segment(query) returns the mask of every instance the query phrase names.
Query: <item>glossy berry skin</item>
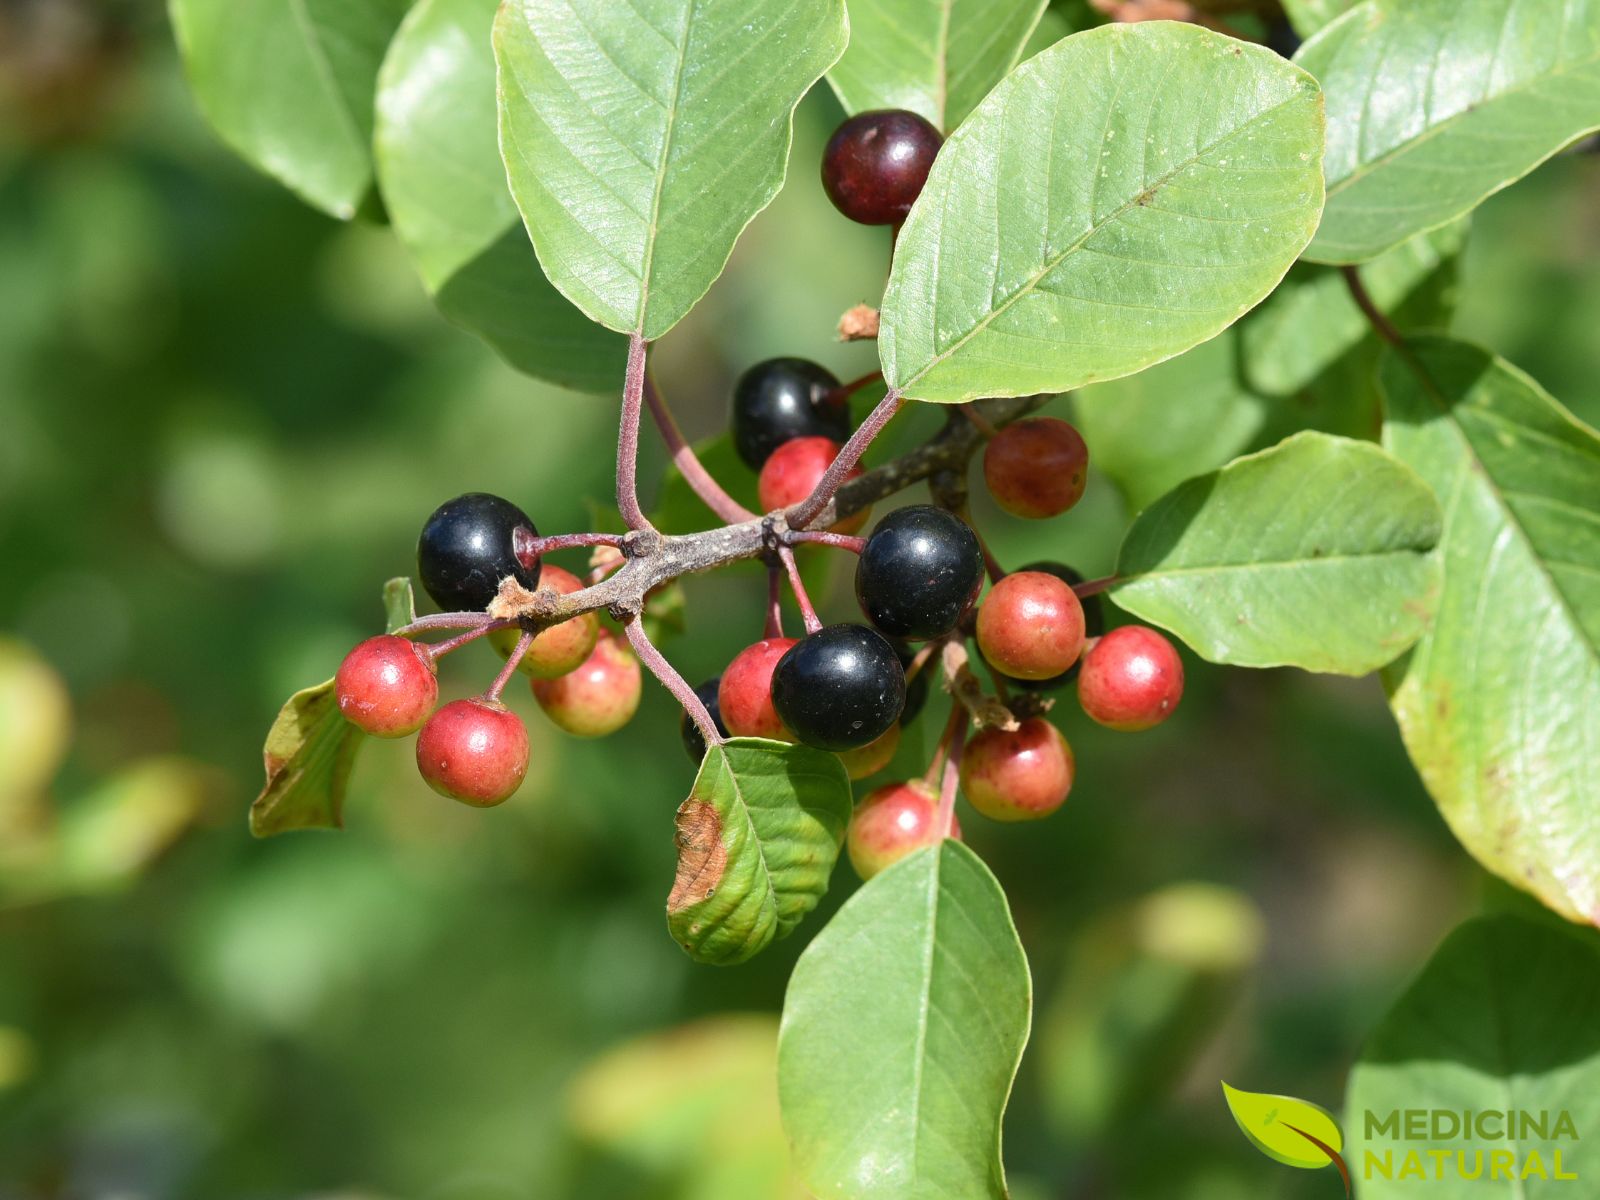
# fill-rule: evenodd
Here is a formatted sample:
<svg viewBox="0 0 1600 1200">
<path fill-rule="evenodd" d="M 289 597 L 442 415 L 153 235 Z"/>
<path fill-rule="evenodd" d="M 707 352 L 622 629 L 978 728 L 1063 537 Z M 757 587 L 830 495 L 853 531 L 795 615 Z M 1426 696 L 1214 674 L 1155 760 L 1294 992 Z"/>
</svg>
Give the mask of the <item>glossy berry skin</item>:
<svg viewBox="0 0 1600 1200">
<path fill-rule="evenodd" d="M 772 677 L 777 664 L 797 642 L 791 638 L 772 638 L 759 641 L 739 653 L 723 673 L 719 690 L 719 706 L 722 719 L 732 736 L 765 738 L 792 742 L 795 738 L 784 725 L 772 702 Z"/>
<path fill-rule="evenodd" d="M 938 797 L 935 791 L 919 780 L 886 785 L 872 792 L 855 809 L 848 826 L 846 844 L 852 866 L 864 882 L 916 850 L 936 844 L 942 839 L 938 826 Z M 952 819 L 950 837 L 960 839 L 959 825 Z"/>
<path fill-rule="evenodd" d="M 1021 518 L 1042 519 L 1060 515 L 1075 506 L 1082 497 L 1087 482 L 1088 450 L 1083 438 L 1071 424 L 1057 418 L 1039 417 L 1019 421 L 1001 429 L 986 445 L 983 462 L 986 485 L 999 507 Z"/>
<path fill-rule="evenodd" d="M 630 647 L 616 635 L 604 630 L 598 639 L 593 651 L 579 668 L 556 679 L 531 681 L 533 694 L 546 716 L 563 731 L 580 738 L 600 738 L 616 732 L 631 720 L 638 708 L 642 692 L 641 667 Z"/>
<path fill-rule="evenodd" d="M 520 508 L 501 498 L 483 493 L 468 493 L 443 504 L 428 518 L 419 540 L 417 553 L 420 580 L 429 595 L 443 611 L 482 611 L 495 599 L 501 580 L 510 575 L 530 591 L 537 589 L 541 575 L 539 559 L 523 560 L 517 553 L 518 541 L 537 537 L 537 528 Z"/>
<path fill-rule="evenodd" d="M 775 450 L 761 469 L 758 482 L 759 503 L 763 512 L 785 509 L 806 499 L 813 491 L 837 456 L 842 445 L 826 437 L 803 437 L 786 442 Z M 871 510 L 863 510 L 837 523 L 833 528 L 840 533 L 850 533 L 863 527 Z M 846 482 L 857 478 L 862 472 L 859 465 L 846 474 Z"/>
<path fill-rule="evenodd" d="M 734 445 L 742 461 L 758 472 L 773 452 L 784 443 L 800 437 L 823 437 L 843 443 L 851 434 L 850 412 L 846 399 L 838 394 L 839 380 L 819 364 L 797 358 L 775 358 L 753 365 L 739 379 L 734 387 L 731 422 Z"/>
<path fill-rule="evenodd" d="M 544 629 L 537 633 L 519 664 L 519 670 L 533 679 L 552 679 L 573 671 L 585 662 L 593 650 L 600 634 L 601 626 L 598 614 L 591 612 Z M 565 595 L 581 590 L 584 585 L 578 577 L 560 567 L 544 565 L 539 589 Z M 520 638 L 520 629 L 508 628 L 488 634 L 490 643 L 503 658 L 509 658 Z"/>
<path fill-rule="evenodd" d="M 1173 645 L 1159 633 L 1146 627 L 1133 625 L 1116 628 L 1096 641 L 1086 654 L 1078 684 L 1079 700 L 1086 714 L 1101 725 L 1120 731 L 1146 730 L 1166 720 L 1176 708 L 1182 696 L 1184 681 L 1183 665 Z"/>
<path fill-rule="evenodd" d="M 475 807 L 493 807 L 510 797 L 521 785 L 529 763 L 528 735 L 520 719 L 499 703 L 476 699 L 456 700 L 440 708 L 423 727 L 417 741 L 416 756 L 420 774 L 438 793 Z"/>
<path fill-rule="evenodd" d="M 901 740 L 901 724 L 897 721 L 888 731 L 871 743 L 856 749 L 844 752 L 838 755 L 851 781 L 858 781 L 869 777 L 885 769 L 894 758 Z"/>
<path fill-rule="evenodd" d="M 905 677 L 893 646 L 878 633 L 861 625 L 839 624 L 820 629 L 791 648 L 779 662 L 772 675 L 772 701 L 779 718 L 801 743 L 838 753 L 863 747 L 883 736 L 901 716 L 905 699 Z"/>
<path fill-rule="evenodd" d="M 1103 598 L 1097 595 L 1079 599 L 1084 616 L 1086 638 L 1097 638 L 1104 632 L 1105 624 Z M 1082 658 L 1064 673 L 1042 680 L 1011 680 L 1020 688 L 1030 691 L 1047 691 L 1059 689 L 1077 678 L 1082 666 Z M 1043 561 L 1024 566 L 1021 571 L 1042 572 L 1056 576 L 1070 587 L 1085 582 L 1084 576 L 1069 566 L 1056 562 Z"/>
<path fill-rule="evenodd" d="M 704 759 L 707 749 L 706 740 L 697 725 L 685 710 L 680 721 L 680 734 L 685 750 L 692 762 L 698 766 Z M 708 710 L 721 736 L 726 737 L 731 735 L 720 715 L 719 691 L 721 680 L 720 675 L 695 687 L 695 693 Z"/>
<path fill-rule="evenodd" d="M 1069 794 L 1075 776 L 1075 759 L 1070 746 L 1055 725 L 1036 717 L 1023 721 L 1017 730 L 988 729 L 975 736 L 966 747 L 961 764 L 961 783 L 964 794 L 979 813 L 997 821 L 1014 822 L 1043 818 L 1060 808 Z"/>
<path fill-rule="evenodd" d="M 891 637 L 925 640 L 948 634 L 975 598 L 982 586 L 984 567 L 979 541 L 969 525 L 951 513 L 927 504 L 898 509 L 884 518 L 869 537 L 858 561 L 855 582 L 857 602 L 877 630 Z"/>
<path fill-rule="evenodd" d="M 1083 648 L 1085 629 L 1083 609 L 1071 587 L 1053 575 L 1042 572 L 1016 572 L 996 582 L 979 611 L 976 632 L 983 657 L 1004 675 L 1023 680 L 1047 680 L 1068 670 L 1077 660 Z"/>
<path fill-rule="evenodd" d="M 404 737 L 420 728 L 433 710 L 438 700 L 438 687 L 434 663 L 425 648 L 399 636 L 385 635 L 367 639 L 350 651 L 338 669 L 335 682 L 337 700 L 342 716 L 366 733 L 383 738 Z"/>
<path fill-rule="evenodd" d="M 824 149 L 821 178 L 828 196 L 838 210 L 852 220 L 865 225 L 897 225 L 903 222 L 922 190 L 943 140 L 939 131 L 919 114 L 903 110 L 878 110 L 860 113 L 841 124 Z"/>
</svg>

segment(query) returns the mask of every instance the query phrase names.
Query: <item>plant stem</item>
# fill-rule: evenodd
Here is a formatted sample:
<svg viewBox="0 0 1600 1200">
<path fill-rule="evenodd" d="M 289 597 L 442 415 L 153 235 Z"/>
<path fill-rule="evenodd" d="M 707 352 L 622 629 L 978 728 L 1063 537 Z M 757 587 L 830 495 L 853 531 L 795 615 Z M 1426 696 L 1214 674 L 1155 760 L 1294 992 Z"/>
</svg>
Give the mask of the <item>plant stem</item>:
<svg viewBox="0 0 1600 1200">
<path fill-rule="evenodd" d="M 1390 319 L 1377 305 L 1368 291 L 1357 267 L 1344 265 L 1341 270 L 1352 297 L 1375 331 L 1383 340 L 1396 347 L 1405 347 L 1405 339 Z"/>
<path fill-rule="evenodd" d="M 534 635 L 523 630 L 513 651 L 499 674 L 484 694 L 482 699 L 491 703 L 497 703 L 507 684 L 531 646 Z"/>
<path fill-rule="evenodd" d="M 393 632 L 398 636 L 410 636 L 411 634 L 446 629 L 480 629 L 494 622 L 496 618 L 485 612 L 457 612 L 435 614 L 418 618 Z"/>
<path fill-rule="evenodd" d="M 533 538 L 516 547 L 519 558 L 526 554 L 529 559 L 541 557 L 546 553 L 569 549 L 605 546 L 620 549 L 625 545 L 625 536 L 595 532 L 591 533 L 575 533 Z"/>
<path fill-rule="evenodd" d="M 822 624 L 811 602 L 805 587 L 792 549 L 787 546 L 779 546 L 778 553 L 788 576 L 791 587 L 801 612 L 803 622 L 808 634 L 814 633 L 822 628 Z"/>
<path fill-rule="evenodd" d="M 957 704 L 956 709 L 963 717 L 953 734 L 945 763 L 935 827 L 941 830 L 943 837 L 949 838 L 954 822 L 954 806 L 959 784 L 960 768 L 968 727 L 964 710 Z"/>
<path fill-rule="evenodd" d="M 646 376 L 647 342 L 636 332 L 631 337 L 619 427 L 616 479 L 616 493 L 618 512 L 631 530 L 653 529 L 639 502 L 637 480 L 639 430 Z"/>
<path fill-rule="evenodd" d="M 898 391 L 891 389 L 846 443 L 829 467 L 809 497 L 787 511 L 786 518 L 793 529 L 804 529 L 810 525 L 833 497 L 875 438 L 900 410 L 903 402 Z"/>
<path fill-rule="evenodd" d="M 815 530 L 791 530 L 785 539 L 788 544 L 818 544 L 848 550 L 858 555 L 865 551 L 866 539 L 862 537 Z"/>
<path fill-rule="evenodd" d="M 705 705 L 684 678 L 670 663 L 648 637 L 638 616 L 633 614 L 624 623 L 624 631 L 638 658 L 675 698 L 698 727 L 708 746 L 723 744 L 723 738 Z"/>
<path fill-rule="evenodd" d="M 781 592 L 783 573 L 778 564 L 768 565 L 768 609 L 764 637 L 768 639 L 781 638 L 783 634 Z"/>
<path fill-rule="evenodd" d="M 958 411 L 973 424 L 986 439 L 992 439 L 998 431 L 976 408 L 972 403 L 958 405 Z"/>
<path fill-rule="evenodd" d="M 735 501 L 706 469 L 683 435 L 652 378 L 646 371 L 643 396 L 674 465 L 695 493 L 717 517 L 725 522 L 734 523 L 750 519 L 756 515 Z"/>
<path fill-rule="evenodd" d="M 883 375 L 881 370 L 876 370 L 838 386 L 831 391 L 829 398 L 835 401 L 846 401 L 858 391 L 882 379 Z"/>
<path fill-rule="evenodd" d="M 454 650 L 498 629 L 515 627 L 518 623 L 510 620 L 490 622 L 441 642 L 427 645 L 428 653 L 435 661 Z"/>
<path fill-rule="evenodd" d="M 933 757 L 922 781 L 931 788 L 940 777 L 951 746 L 956 735 L 957 728 L 965 725 L 967 720 L 966 711 L 958 704 L 952 704 L 951 712 L 942 731 Z"/>
<path fill-rule="evenodd" d="M 1073 586 L 1073 590 L 1080 600 L 1097 595 L 1108 590 L 1123 580 L 1117 574 L 1089 581 Z"/>
</svg>

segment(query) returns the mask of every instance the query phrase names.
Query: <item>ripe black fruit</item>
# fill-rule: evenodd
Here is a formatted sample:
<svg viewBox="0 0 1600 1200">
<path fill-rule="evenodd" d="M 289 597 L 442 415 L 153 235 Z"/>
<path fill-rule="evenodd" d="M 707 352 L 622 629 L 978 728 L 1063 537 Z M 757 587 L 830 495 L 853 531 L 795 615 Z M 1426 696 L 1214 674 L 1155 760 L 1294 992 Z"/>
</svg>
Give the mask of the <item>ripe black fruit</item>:
<svg viewBox="0 0 1600 1200">
<path fill-rule="evenodd" d="M 1081 597 L 1086 638 L 1096 638 L 1102 636 L 1106 627 L 1102 596 Z M 1043 691 L 1057 689 L 1076 679 L 1081 669 L 1082 658 L 1063 674 L 1044 680 L 1014 680 L 1015 686 L 1028 691 Z M 1070 586 L 1075 586 L 1084 582 L 1084 576 L 1072 568 L 1059 562 L 1036 562 L 1020 569 L 1024 571 L 1041 572 L 1055 576 Z"/>
<path fill-rule="evenodd" d="M 703 761 L 707 748 L 705 738 L 697 725 L 685 710 L 680 720 L 680 732 L 684 747 L 690 758 L 697 766 Z M 707 709 L 721 735 L 725 738 L 730 735 L 721 717 L 719 695 L 721 676 L 717 676 L 696 687 L 694 692 Z"/>
<path fill-rule="evenodd" d="M 424 589 L 443 611 L 482 611 L 494 600 L 503 577 L 514 576 L 523 587 L 536 590 L 541 571 L 539 559 L 520 557 L 517 543 L 538 537 L 534 523 L 519 507 L 499 497 L 483 493 L 467 493 L 443 504 L 428 518 L 418 542 L 418 569 Z"/>
<path fill-rule="evenodd" d="M 943 140 L 938 130 L 920 115 L 906 110 L 879 110 L 862 113 L 845 121 L 832 136 L 824 152 L 822 174 L 823 187 L 838 210 L 854 221 L 870 225 L 895 225 L 903 222 L 923 187 Z"/>
<path fill-rule="evenodd" d="M 903 712 L 906 694 L 905 675 L 893 646 L 878 633 L 861 625 L 839 624 L 823 628 L 794 645 L 779 662 L 772 676 L 772 699 L 778 715 L 799 741 L 817 748 L 838 752 L 862 747 L 886 733 Z"/>
<path fill-rule="evenodd" d="M 849 408 L 844 398 L 838 395 L 839 380 L 822 366 L 804 359 L 784 357 L 767 360 L 750 367 L 735 384 L 732 409 L 732 429 L 736 450 L 745 463 L 758 472 L 772 452 L 785 442 L 802 437 L 825 437 L 838 443 L 847 440 L 851 433 Z"/>
<path fill-rule="evenodd" d="M 898 509 L 882 520 L 869 538 L 856 567 L 856 595 L 864 613 L 878 630 L 891 637 L 918 639 L 941 637 L 952 629 L 980 590 L 984 571 L 981 549 L 974 531 L 958 517 L 933 506 L 919 505 Z"/>
</svg>

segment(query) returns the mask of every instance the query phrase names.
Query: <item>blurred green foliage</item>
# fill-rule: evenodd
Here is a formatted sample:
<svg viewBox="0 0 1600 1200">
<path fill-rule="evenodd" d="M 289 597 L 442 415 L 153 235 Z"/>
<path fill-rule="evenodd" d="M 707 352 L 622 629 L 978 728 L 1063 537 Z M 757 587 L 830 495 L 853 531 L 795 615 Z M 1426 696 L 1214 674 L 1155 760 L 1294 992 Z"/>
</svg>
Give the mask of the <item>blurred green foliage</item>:
<svg viewBox="0 0 1600 1200">
<path fill-rule="evenodd" d="M 23 0 L 0 13 L 0 747 L 0 1196 L 690 1200 L 788 1198 L 760 1055 L 769 1017 L 670 1030 L 724 1012 L 775 1014 L 795 955 L 854 884 L 847 874 L 798 935 L 734 971 L 692 966 L 667 936 L 661 908 L 673 877 L 672 813 L 692 780 L 671 703 L 654 688 L 628 733 L 599 745 L 560 739 L 517 688 L 536 748 L 528 786 L 504 809 L 476 813 L 444 803 L 416 779 L 408 744 L 372 744 L 357 764 L 344 834 L 251 841 L 244 814 L 260 782 L 260 739 L 285 695 L 328 676 L 347 645 L 382 626 L 381 581 L 408 570 L 417 523 L 439 499 L 472 488 L 514 496 L 549 531 L 583 528 L 610 490 L 611 406 L 521 379 L 435 313 L 384 228 L 325 220 L 238 163 L 202 126 L 180 81 L 165 20 L 155 3 Z M 1056 1046 L 1112 1029 L 1100 1052 L 1148 1065 L 1148 1030 L 1168 1039 L 1163 1071 L 1140 1070 L 1137 1117 L 1105 1121 L 1131 1098 L 1092 1090 L 1127 1073 L 1042 1051 L 1029 1054 L 1007 1128 L 1007 1155 L 1019 1200 L 1317 1196 L 1328 1180 L 1264 1168 L 1220 1103 L 1217 1080 L 1336 1104 L 1360 1041 L 1440 934 L 1474 906 L 1477 881 L 1410 771 L 1377 684 L 1190 665 L 1191 695 L 1177 719 L 1138 740 L 1105 733 L 1063 708 L 1081 774 L 1069 808 L 1036 829 L 966 822 L 968 839 L 1006 884 L 1039 987 L 1041 1038 Z M 852 377 L 873 367 L 872 346 L 833 341 L 838 314 L 882 289 L 888 235 L 848 225 L 824 201 L 812 166 L 838 113 L 824 87 L 802 105 L 789 186 L 751 228 L 709 299 L 659 349 L 661 379 L 691 437 L 715 434 L 733 375 L 759 357 L 798 352 Z M 1598 157 L 1567 155 L 1480 211 L 1467 249 L 1456 329 L 1491 343 L 1591 421 L 1600 416 Z M 974 501 L 1002 561 L 1063 557 L 1093 575 L 1108 567 L 1128 514 L 1102 478 L 1071 517 L 1041 531 Z M 733 572 L 688 583 L 687 627 L 670 652 L 694 680 L 711 675 L 761 626 L 759 580 Z M 1171 955 L 1146 898 L 1185 881 L 1210 882 L 1198 914 L 1264 932 L 1218 971 Z M 491 650 L 474 647 L 444 672 L 447 692 L 474 691 L 497 666 Z M 1143 920 L 1116 962 L 1096 954 L 1109 926 Z M 1203 974 L 1204 1011 L 1162 1009 Z M 849 612 L 848 573 L 835 571 L 823 607 Z M 50 884 L 15 856 L 44 837 Z M 907 736 L 900 763 L 916 770 L 931 734 Z M 942 415 L 916 411 L 896 437 L 925 435 Z M 645 468 L 653 489 L 664 464 L 653 446 Z"/>
</svg>

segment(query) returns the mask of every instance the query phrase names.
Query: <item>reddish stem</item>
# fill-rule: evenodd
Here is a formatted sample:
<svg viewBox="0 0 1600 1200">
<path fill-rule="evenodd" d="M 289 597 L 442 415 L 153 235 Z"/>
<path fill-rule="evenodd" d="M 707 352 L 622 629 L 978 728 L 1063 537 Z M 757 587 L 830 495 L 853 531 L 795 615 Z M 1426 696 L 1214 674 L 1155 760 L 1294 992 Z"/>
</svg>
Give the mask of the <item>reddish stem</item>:
<svg viewBox="0 0 1600 1200">
<path fill-rule="evenodd" d="M 638 658 L 674 697 L 689 715 L 699 729 L 708 746 L 720 745 L 724 740 L 708 710 L 695 691 L 670 663 L 648 637 L 638 616 L 633 614 L 624 623 L 624 631 Z"/>
<path fill-rule="evenodd" d="M 953 704 L 929 767 L 924 775 L 924 783 L 931 787 L 940 776 L 947 756 L 956 734 L 957 726 L 964 726 L 966 719 L 966 711 L 958 704 Z"/>
<path fill-rule="evenodd" d="M 393 632 L 398 636 L 409 636 L 416 633 L 445 629 L 477 629 L 493 622 L 494 618 L 483 612 L 457 612 L 435 614 L 418 618 Z"/>
<path fill-rule="evenodd" d="M 427 645 L 426 649 L 431 658 L 436 661 L 445 655 L 489 633 L 500 629 L 513 627 L 519 624 L 514 620 L 506 620 L 493 621 L 443 641 Z"/>
<path fill-rule="evenodd" d="M 883 378 L 883 374 L 881 370 L 876 370 L 838 386 L 829 392 L 829 400 L 836 402 L 846 401 L 857 392 Z"/>
<path fill-rule="evenodd" d="M 616 478 L 617 507 L 623 519 L 630 529 L 653 529 L 638 500 L 637 471 L 639 432 L 646 375 L 647 342 L 636 332 L 631 337 L 619 426 Z"/>
<path fill-rule="evenodd" d="M 768 569 L 768 609 L 764 637 L 768 639 L 781 638 L 783 634 L 781 596 L 783 572 L 777 565 L 770 565 Z"/>
<path fill-rule="evenodd" d="M 1354 301 L 1377 333 L 1381 338 L 1396 347 L 1404 347 L 1406 340 L 1390 319 L 1378 306 L 1368 291 L 1357 267 L 1345 266 L 1341 271 Z"/>
<path fill-rule="evenodd" d="M 960 766 L 968 727 L 964 710 L 957 704 L 956 711 L 962 713 L 962 718 L 953 735 L 945 762 L 937 815 L 935 821 L 935 827 L 941 830 L 943 837 L 949 838 L 953 825 L 955 801 L 959 784 Z"/>
<path fill-rule="evenodd" d="M 992 439 L 998 432 L 997 428 L 977 411 L 972 403 L 958 405 L 959 410 L 986 439 Z"/>
<path fill-rule="evenodd" d="M 574 533 L 531 538 L 524 540 L 518 539 L 515 549 L 519 559 L 525 559 L 525 564 L 550 552 L 570 549 L 606 546 L 622 550 L 626 545 L 626 537 L 622 535 L 594 532 L 590 533 Z"/>
<path fill-rule="evenodd" d="M 825 507 L 860 460 L 871 443 L 900 410 L 904 402 L 897 390 L 891 389 L 841 449 L 809 497 L 787 510 L 786 517 L 791 529 L 803 530 Z"/>
<path fill-rule="evenodd" d="M 735 501 L 710 474 L 682 434 L 653 379 L 646 372 L 643 396 L 676 468 L 695 493 L 718 518 L 728 523 L 736 523 L 753 518 L 754 514 Z"/>
<path fill-rule="evenodd" d="M 1090 597 L 1106 591 L 1120 582 L 1120 577 L 1116 575 L 1088 581 L 1073 586 L 1074 593 L 1081 599 Z"/>
<path fill-rule="evenodd" d="M 497 703 L 507 684 L 531 646 L 534 635 L 527 631 L 523 631 L 515 647 L 498 676 L 483 695 L 482 700 L 491 703 Z"/>
<path fill-rule="evenodd" d="M 779 546 L 778 553 L 788 575 L 789 581 L 799 607 L 806 630 L 808 634 L 814 633 L 822 628 L 822 624 L 811 602 L 803 582 L 792 549 L 786 546 Z"/>
<path fill-rule="evenodd" d="M 847 550 L 859 555 L 864 551 L 866 544 L 865 538 L 826 531 L 791 530 L 786 539 L 789 544 L 819 544 Z"/>
</svg>

